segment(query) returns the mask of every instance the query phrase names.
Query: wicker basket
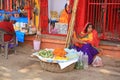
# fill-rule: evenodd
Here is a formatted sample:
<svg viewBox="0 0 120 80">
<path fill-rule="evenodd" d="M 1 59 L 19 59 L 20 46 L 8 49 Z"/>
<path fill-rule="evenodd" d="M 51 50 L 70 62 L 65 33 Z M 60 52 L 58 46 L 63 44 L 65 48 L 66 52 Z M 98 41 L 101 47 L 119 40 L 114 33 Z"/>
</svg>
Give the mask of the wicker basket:
<svg viewBox="0 0 120 80">
<path fill-rule="evenodd" d="M 45 62 L 40 60 L 40 64 L 43 69 L 48 71 L 53 72 L 59 73 L 60 72 L 68 72 L 74 70 L 75 64 L 76 63 L 74 63 L 63 69 L 60 69 L 60 65 L 59 67 L 58 63 L 53 63 Z"/>
</svg>

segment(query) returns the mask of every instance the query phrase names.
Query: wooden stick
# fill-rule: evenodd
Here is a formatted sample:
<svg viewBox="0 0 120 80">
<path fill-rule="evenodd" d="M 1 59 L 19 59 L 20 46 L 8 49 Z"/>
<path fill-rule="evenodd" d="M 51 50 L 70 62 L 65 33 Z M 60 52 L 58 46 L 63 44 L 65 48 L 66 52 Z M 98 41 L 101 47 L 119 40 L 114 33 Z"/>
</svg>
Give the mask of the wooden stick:
<svg viewBox="0 0 120 80">
<path fill-rule="evenodd" d="M 41 16 L 40 13 L 40 7 L 38 13 L 38 18 L 39 22 L 37 26 L 38 27 L 37 30 L 40 31 L 41 34 L 41 23 L 40 25 L 41 21 L 40 16 Z M 38 3 L 41 8 L 41 0 L 40 1 L 38 0 Z"/>
<path fill-rule="evenodd" d="M 72 38 L 74 27 L 75 20 L 76 14 L 78 3 L 79 0 L 74 0 L 74 3 L 72 11 L 71 19 L 69 25 L 69 29 L 67 35 L 65 47 L 68 48 L 70 44 L 70 42 Z"/>
<path fill-rule="evenodd" d="M 35 40 L 41 40 L 41 31 L 40 18 L 40 9 L 39 7 L 38 14 L 38 21 L 39 21 L 38 25 L 36 24 L 37 33 L 35 37 Z M 38 0 L 38 4 L 40 7 L 41 1 Z M 37 4 L 36 3 L 36 5 L 37 5 Z"/>
<path fill-rule="evenodd" d="M 0 9 L 2 9 L 2 0 L 0 0 Z"/>
</svg>

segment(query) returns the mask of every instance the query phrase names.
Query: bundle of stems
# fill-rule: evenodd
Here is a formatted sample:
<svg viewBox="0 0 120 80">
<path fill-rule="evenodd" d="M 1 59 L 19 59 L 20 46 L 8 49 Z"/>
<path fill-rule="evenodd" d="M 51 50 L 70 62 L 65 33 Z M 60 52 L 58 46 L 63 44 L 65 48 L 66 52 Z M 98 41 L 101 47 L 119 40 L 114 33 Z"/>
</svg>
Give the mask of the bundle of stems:
<svg viewBox="0 0 120 80">
<path fill-rule="evenodd" d="M 72 13 L 69 25 L 68 33 L 67 34 L 65 47 L 68 48 L 70 44 L 72 37 L 74 29 L 75 20 L 76 16 L 76 14 L 78 3 L 79 0 L 74 0 L 74 4 L 72 9 Z"/>
</svg>

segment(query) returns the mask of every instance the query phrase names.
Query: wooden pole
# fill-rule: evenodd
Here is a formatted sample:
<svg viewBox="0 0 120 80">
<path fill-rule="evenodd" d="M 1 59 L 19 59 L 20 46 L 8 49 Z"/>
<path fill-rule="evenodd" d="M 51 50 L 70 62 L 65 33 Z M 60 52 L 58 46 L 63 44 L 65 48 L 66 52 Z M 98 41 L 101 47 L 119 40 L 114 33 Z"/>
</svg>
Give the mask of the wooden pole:
<svg viewBox="0 0 120 80">
<path fill-rule="evenodd" d="M 12 0 L 10 0 L 10 11 L 12 11 L 12 2 L 13 4 Z"/>
<path fill-rule="evenodd" d="M 38 3 L 39 6 L 38 17 L 39 22 L 37 26 L 39 31 L 40 31 L 41 34 L 41 28 L 40 21 L 41 21 L 40 17 L 41 13 L 40 15 L 41 4 L 41 0 L 39 0 Z"/>
<path fill-rule="evenodd" d="M 39 20 L 38 26 L 36 23 L 37 29 L 37 35 L 41 35 L 41 28 L 40 21 L 41 23 L 40 19 L 41 21 L 40 17 L 41 13 L 40 15 L 41 4 L 41 0 L 39 0 L 38 3 L 39 8 L 38 13 L 38 22 Z"/>
<path fill-rule="evenodd" d="M 70 44 L 70 42 L 72 38 L 74 28 L 75 18 L 76 18 L 76 14 L 78 3 L 79 0 L 74 0 L 74 4 L 72 10 L 71 21 L 70 19 L 69 27 L 67 35 L 65 47 L 68 48 Z"/>
<path fill-rule="evenodd" d="M 41 40 L 41 32 L 40 19 L 40 10 L 41 4 L 41 0 L 39 0 L 38 3 L 39 8 L 38 15 L 38 19 L 39 21 L 38 25 L 36 24 L 37 29 L 37 33 L 35 37 L 35 39 L 40 40 Z"/>
<path fill-rule="evenodd" d="M 0 0 L 0 9 L 2 9 L 2 0 Z"/>
</svg>

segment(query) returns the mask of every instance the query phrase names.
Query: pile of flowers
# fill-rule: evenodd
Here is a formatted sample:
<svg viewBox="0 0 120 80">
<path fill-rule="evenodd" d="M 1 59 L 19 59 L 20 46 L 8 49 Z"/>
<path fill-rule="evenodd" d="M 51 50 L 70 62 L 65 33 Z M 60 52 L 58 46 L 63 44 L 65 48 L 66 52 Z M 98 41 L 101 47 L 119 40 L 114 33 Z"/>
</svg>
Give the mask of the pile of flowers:
<svg viewBox="0 0 120 80">
<path fill-rule="evenodd" d="M 56 62 L 57 61 L 58 62 L 71 60 L 79 57 L 78 52 L 76 50 L 72 49 L 64 48 L 66 49 L 62 48 L 57 48 L 55 49 L 44 49 L 37 52 L 39 58 L 45 61 L 50 62 Z"/>
</svg>

